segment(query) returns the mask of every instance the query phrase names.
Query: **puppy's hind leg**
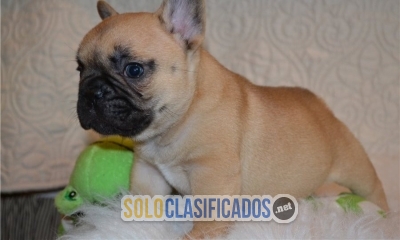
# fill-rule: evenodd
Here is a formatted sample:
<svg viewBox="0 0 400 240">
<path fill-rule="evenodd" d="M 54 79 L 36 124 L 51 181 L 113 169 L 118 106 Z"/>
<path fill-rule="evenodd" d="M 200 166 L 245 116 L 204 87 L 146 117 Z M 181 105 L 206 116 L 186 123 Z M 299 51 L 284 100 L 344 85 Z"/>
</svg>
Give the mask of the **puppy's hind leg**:
<svg viewBox="0 0 400 240">
<path fill-rule="evenodd" d="M 342 138 L 336 155 L 337 157 L 334 162 L 331 172 L 329 176 L 329 180 L 333 181 L 340 185 L 347 187 L 354 193 L 363 197 L 379 206 L 383 210 L 387 212 L 389 209 L 383 187 L 379 178 L 363 147 L 349 131 L 346 131 L 345 138 Z"/>
</svg>

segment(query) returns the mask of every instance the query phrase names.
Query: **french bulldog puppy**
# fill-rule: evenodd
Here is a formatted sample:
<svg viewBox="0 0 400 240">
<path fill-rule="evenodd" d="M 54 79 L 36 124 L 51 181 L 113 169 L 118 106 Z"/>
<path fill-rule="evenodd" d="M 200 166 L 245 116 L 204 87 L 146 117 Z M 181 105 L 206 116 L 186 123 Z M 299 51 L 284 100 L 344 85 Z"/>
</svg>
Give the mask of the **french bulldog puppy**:
<svg viewBox="0 0 400 240">
<path fill-rule="evenodd" d="M 241 76 L 226 69 L 202 47 L 205 29 L 204 0 L 164 0 L 160 8 L 154 13 L 129 13 L 119 14 L 103 0 L 98 2 L 98 12 L 103 21 L 90 31 L 81 42 L 77 54 L 80 76 L 77 110 L 80 123 L 84 129 L 93 129 L 103 135 L 116 134 L 134 139 L 136 160 L 132 178 L 132 192 L 138 194 L 168 194 L 173 187 L 183 194 L 198 195 L 273 195 L 284 193 L 300 198 L 309 196 L 324 183 L 333 182 L 340 184 L 387 210 L 388 206 L 381 183 L 364 149 L 344 124 L 336 118 L 321 99 L 306 89 L 286 87 L 268 87 L 256 86 Z M 187 237 L 196 238 L 220 236 L 226 230 L 227 222 L 194 222 L 194 226 Z"/>
</svg>

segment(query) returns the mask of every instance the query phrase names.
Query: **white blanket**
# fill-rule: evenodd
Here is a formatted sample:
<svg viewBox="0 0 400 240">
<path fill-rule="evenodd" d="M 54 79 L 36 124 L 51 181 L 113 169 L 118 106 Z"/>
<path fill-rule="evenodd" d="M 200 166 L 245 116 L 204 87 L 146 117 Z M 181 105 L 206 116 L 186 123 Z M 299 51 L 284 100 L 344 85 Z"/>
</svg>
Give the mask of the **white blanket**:
<svg viewBox="0 0 400 240">
<path fill-rule="evenodd" d="M 315 208 L 315 202 L 305 201 L 303 200 L 299 202 L 299 213 L 296 219 L 290 224 L 281 224 L 273 222 L 235 222 L 226 239 L 292 239 L 296 238 L 303 239 L 324 239 L 328 238 L 347 239 L 375 239 L 400 238 L 399 227 L 400 212 L 396 212 L 390 213 L 384 218 L 373 210 L 373 206 L 368 208 L 364 208 L 364 214 L 359 215 L 351 213 L 347 213 L 334 202 L 332 198 L 322 198 L 317 200 L 318 209 Z M 70 230 L 60 239 L 176 239 L 181 237 L 192 228 L 192 222 L 125 222 L 121 220 L 121 210 L 119 201 L 110 202 L 110 208 L 94 206 L 87 206 L 82 209 L 87 215 L 81 221 L 82 226 Z"/>
</svg>

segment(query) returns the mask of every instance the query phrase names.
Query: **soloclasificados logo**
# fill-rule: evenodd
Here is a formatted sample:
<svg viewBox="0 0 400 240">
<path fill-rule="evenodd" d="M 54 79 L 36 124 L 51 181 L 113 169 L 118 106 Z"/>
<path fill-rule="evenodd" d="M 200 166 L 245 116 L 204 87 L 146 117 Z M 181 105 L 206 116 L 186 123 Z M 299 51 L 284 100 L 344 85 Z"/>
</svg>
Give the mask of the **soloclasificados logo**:
<svg viewBox="0 0 400 240">
<path fill-rule="evenodd" d="M 279 223 L 289 223 L 296 219 L 298 212 L 298 203 L 293 196 L 286 194 L 279 194 L 273 198 L 268 195 L 252 195 L 236 195 L 232 196 L 224 195 L 191 195 L 181 196 L 171 195 L 165 196 L 157 195 L 153 197 L 146 195 L 126 195 L 121 200 L 121 218 L 125 221 L 269 221 L 273 220 Z"/>
</svg>

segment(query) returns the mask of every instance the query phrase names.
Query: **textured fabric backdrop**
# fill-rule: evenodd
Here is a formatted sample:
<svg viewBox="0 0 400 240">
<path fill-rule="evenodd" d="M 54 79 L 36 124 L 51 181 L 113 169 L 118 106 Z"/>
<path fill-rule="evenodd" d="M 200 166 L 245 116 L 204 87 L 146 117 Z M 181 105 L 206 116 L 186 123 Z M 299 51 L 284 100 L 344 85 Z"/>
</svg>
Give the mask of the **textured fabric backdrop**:
<svg viewBox="0 0 400 240">
<path fill-rule="evenodd" d="M 385 188 L 398 198 L 399 168 L 399 76 L 400 8 L 398 0 L 209 0 L 207 7 L 207 33 L 205 45 L 213 55 L 229 68 L 244 75 L 257 84 L 268 85 L 295 85 L 309 88 L 324 98 L 337 116 L 349 126 L 366 148 L 385 183 Z M 88 143 L 96 139 L 96 135 L 81 129 L 76 117 L 75 108 L 77 97 L 78 75 L 74 58 L 79 42 L 86 32 L 100 21 L 95 8 L 96 1 L 24 0 L 1 0 L 2 13 L 1 38 L 2 42 L 1 71 L 2 83 L 1 88 L 2 152 L 1 179 L 3 192 L 52 188 L 60 186 L 66 183 L 78 153 Z M 155 11 L 161 0 L 109 0 L 119 12 L 134 11 Z"/>
</svg>

